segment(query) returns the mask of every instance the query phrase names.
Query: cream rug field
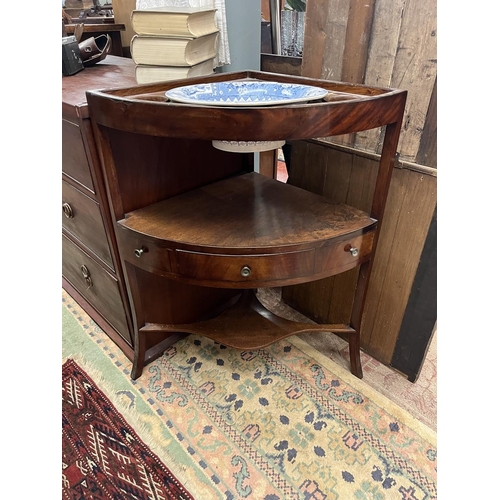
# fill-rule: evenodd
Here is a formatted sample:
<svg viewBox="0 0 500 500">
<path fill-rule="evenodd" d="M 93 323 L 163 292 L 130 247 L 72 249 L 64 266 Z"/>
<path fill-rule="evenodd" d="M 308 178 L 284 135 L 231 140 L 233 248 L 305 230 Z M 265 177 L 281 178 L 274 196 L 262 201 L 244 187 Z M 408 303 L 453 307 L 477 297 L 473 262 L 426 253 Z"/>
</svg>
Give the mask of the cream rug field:
<svg viewBox="0 0 500 500">
<path fill-rule="evenodd" d="M 437 430 L 437 332 L 434 332 L 420 374 L 415 382 L 410 382 L 405 376 L 386 366 L 366 353 L 361 351 L 361 360 L 363 368 L 363 381 L 378 392 L 386 396 L 398 406 L 405 409 L 417 419 L 435 431 Z M 335 334 L 318 332 L 301 334 L 300 338 L 344 368 L 349 370 L 350 365 L 348 343 Z M 260 300 L 274 313 L 288 319 L 308 323 L 313 321 L 287 305 L 281 299 L 281 289 L 260 289 L 259 294 Z"/>
</svg>

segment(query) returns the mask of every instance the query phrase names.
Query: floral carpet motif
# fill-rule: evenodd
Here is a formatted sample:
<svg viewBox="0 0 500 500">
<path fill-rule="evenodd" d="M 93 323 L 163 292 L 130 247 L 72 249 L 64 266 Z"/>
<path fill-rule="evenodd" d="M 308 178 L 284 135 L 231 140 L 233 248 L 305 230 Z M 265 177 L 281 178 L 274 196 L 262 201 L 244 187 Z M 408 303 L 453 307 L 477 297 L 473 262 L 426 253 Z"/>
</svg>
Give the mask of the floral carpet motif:
<svg viewBox="0 0 500 500">
<path fill-rule="evenodd" d="M 283 499 L 426 500 L 436 498 L 436 434 L 408 414 L 295 336 L 262 350 L 244 352 L 228 348 L 202 337 L 190 335 L 170 347 L 161 358 L 147 366 L 138 381 L 130 380 L 130 362 L 67 294 L 63 294 L 63 314 L 70 316 L 63 325 L 63 355 L 78 355 L 103 376 L 103 390 L 119 401 L 129 422 L 135 421 L 137 429 L 155 443 L 155 452 L 196 499 L 237 499 L 276 500 Z"/>
</svg>

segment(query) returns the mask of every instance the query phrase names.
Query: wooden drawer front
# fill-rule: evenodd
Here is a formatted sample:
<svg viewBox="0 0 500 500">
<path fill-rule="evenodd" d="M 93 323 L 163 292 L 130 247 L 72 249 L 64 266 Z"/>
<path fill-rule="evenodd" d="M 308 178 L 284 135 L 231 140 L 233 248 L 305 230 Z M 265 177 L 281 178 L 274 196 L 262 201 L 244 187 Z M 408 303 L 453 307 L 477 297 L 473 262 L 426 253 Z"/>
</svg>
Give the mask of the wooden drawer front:
<svg viewBox="0 0 500 500">
<path fill-rule="evenodd" d="M 79 240 L 98 257 L 113 269 L 113 262 L 111 256 L 110 249 L 100 210 L 99 204 L 69 184 L 63 181 L 62 186 L 62 202 L 63 206 L 62 215 L 62 226 Z"/>
<path fill-rule="evenodd" d="M 337 274 L 357 266 L 361 264 L 371 254 L 375 231 L 361 235 L 317 249 L 316 254 L 314 274 L 318 275 L 329 274 Z"/>
<path fill-rule="evenodd" d="M 179 274 L 191 278 L 217 282 L 234 283 L 242 285 L 251 283 L 290 279 L 294 279 L 311 275 L 314 268 L 314 250 L 292 253 L 243 256 L 216 255 L 177 250 L 175 253 Z"/>
<path fill-rule="evenodd" d="M 121 298 L 117 280 L 66 237 L 62 236 L 62 267 L 63 275 L 85 298 L 117 331 L 129 344 L 133 345 L 130 333 L 127 324 L 126 315 Z M 88 276 L 87 281 L 84 275 Z"/>
<path fill-rule="evenodd" d="M 263 286 L 279 286 L 300 283 L 335 275 L 355 267 L 370 258 L 375 230 L 314 249 L 278 254 L 232 255 L 204 253 L 163 247 L 143 236 L 124 228 L 119 225 L 116 233 L 122 257 L 127 261 L 147 271 L 166 276 L 173 275 L 179 279 L 205 286 L 235 288 L 247 288 Z"/>
<path fill-rule="evenodd" d="M 170 254 L 174 252 L 167 248 L 156 245 L 143 237 L 118 225 L 116 232 L 117 241 L 120 249 L 121 257 L 125 260 L 130 262 L 134 265 L 148 271 L 160 271 L 170 273 L 171 269 L 170 260 Z M 138 250 L 141 254 L 136 254 Z"/>
<path fill-rule="evenodd" d="M 90 169 L 81 134 L 80 128 L 77 125 L 62 119 L 62 170 L 67 175 L 95 194 L 95 190 L 91 175 Z"/>
<path fill-rule="evenodd" d="M 256 282 L 265 282 L 299 278 L 311 275 L 314 269 L 314 250 L 310 250 L 292 253 L 257 255 L 227 255 L 203 253 L 181 250 L 175 250 L 161 246 L 133 232 L 118 226 L 117 237 L 122 257 L 134 265 L 150 272 L 155 272 L 164 276 L 175 275 L 188 281 L 207 286 L 234 288 L 241 286 L 242 288 L 255 286 Z M 246 266 L 251 270 L 248 276 L 241 270 Z M 142 249 L 138 258 L 135 252 Z"/>
</svg>

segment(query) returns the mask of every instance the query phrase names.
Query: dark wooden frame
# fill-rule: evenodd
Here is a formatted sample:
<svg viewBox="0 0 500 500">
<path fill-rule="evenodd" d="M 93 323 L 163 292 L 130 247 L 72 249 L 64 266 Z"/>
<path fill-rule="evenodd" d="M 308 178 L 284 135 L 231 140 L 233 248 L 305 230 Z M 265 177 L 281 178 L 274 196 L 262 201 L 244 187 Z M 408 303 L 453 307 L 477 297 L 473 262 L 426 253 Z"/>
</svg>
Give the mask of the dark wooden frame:
<svg viewBox="0 0 500 500">
<path fill-rule="evenodd" d="M 307 331 L 326 331 L 349 334 L 351 371 L 361 379 L 359 328 L 371 269 L 387 197 L 406 99 L 406 91 L 252 71 L 243 71 L 172 82 L 119 89 L 87 92 L 90 116 L 99 150 L 129 296 L 133 311 L 135 338 L 132 378 L 140 377 L 144 366 L 179 332 L 202 334 L 227 345 L 242 349 L 259 348 L 290 335 Z M 303 229 L 289 246 L 277 237 L 275 245 L 260 246 L 229 216 L 222 223 L 231 225 L 235 241 L 219 247 L 210 230 L 203 234 L 200 241 L 191 234 L 185 240 L 169 233 L 168 216 L 186 211 L 194 221 L 197 205 L 209 210 L 203 203 L 214 188 L 216 194 L 237 192 L 242 182 L 248 185 L 240 194 L 266 191 L 263 204 L 277 197 L 282 200 L 300 198 L 295 188 L 270 179 L 264 182 L 251 172 L 252 166 L 249 154 L 222 153 L 211 147 L 210 140 L 298 140 L 352 133 L 378 127 L 386 127 L 371 210 L 356 228 L 350 222 L 359 216 L 349 208 L 327 207 L 321 229 L 311 236 Z M 271 314 L 256 299 L 253 288 L 305 282 L 346 271 L 345 256 L 353 247 L 350 239 L 357 235 L 366 251 L 351 253 L 355 258 L 348 265 L 360 267 L 350 324 L 315 325 L 290 322 Z M 322 101 L 269 107 L 206 107 L 169 102 L 164 91 L 181 85 L 241 79 L 245 78 L 316 85 L 329 91 Z M 255 277 L 227 277 L 221 268 L 227 263 L 236 262 L 242 256 L 254 256 Z M 296 210 L 291 203 L 287 205 L 296 221 L 308 205 L 318 209 L 328 204 L 322 197 L 305 192 Z M 185 251 L 199 253 L 190 263 L 195 271 L 181 268 L 180 258 Z M 316 260 L 312 270 L 300 274 L 306 249 Z M 340 225 L 345 231 L 326 223 L 338 211 L 349 214 Z M 251 210 L 242 210 L 241 216 L 253 222 Z M 284 271 L 277 276 L 270 268 L 270 262 Z M 258 196 L 255 200 L 256 211 L 262 208 Z M 279 224 L 290 223 L 283 214 Z M 234 335 L 236 326 L 241 333 Z M 324 273 L 316 272 L 318 265 Z"/>
</svg>

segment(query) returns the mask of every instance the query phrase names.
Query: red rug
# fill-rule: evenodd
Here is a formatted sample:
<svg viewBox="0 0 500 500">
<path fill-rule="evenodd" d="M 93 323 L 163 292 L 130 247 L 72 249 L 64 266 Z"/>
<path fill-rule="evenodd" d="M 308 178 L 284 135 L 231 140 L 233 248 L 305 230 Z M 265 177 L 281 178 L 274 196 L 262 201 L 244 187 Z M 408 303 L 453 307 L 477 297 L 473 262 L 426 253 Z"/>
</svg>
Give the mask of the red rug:
<svg viewBox="0 0 500 500">
<path fill-rule="evenodd" d="M 170 471 L 141 440 L 88 375 L 71 359 L 64 363 L 62 373 L 62 464 L 63 471 L 62 498 L 74 500 L 110 500 L 135 499 L 140 500 L 159 499 L 194 500 Z"/>
</svg>

